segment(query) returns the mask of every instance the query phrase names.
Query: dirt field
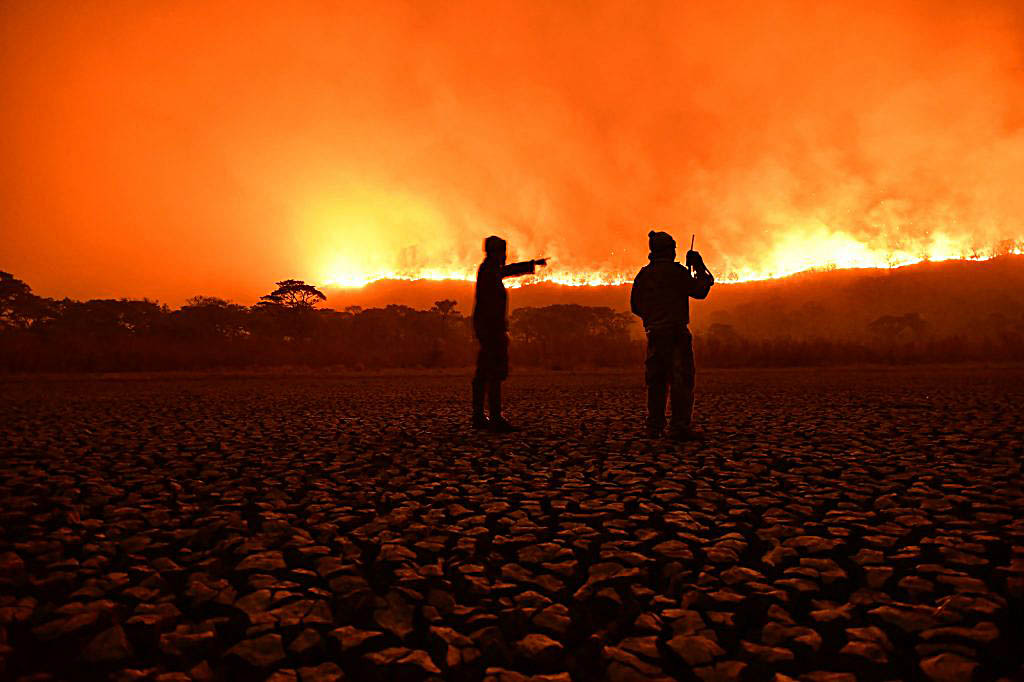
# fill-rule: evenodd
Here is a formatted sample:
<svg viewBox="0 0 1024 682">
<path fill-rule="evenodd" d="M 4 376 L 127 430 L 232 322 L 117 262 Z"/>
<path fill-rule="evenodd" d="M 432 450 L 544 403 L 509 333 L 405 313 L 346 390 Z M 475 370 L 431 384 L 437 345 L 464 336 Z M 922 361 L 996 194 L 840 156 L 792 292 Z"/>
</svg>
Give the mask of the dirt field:
<svg viewBox="0 0 1024 682">
<path fill-rule="evenodd" d="M 643 439 L 640 373 L 517 376 L 507 386 L 509 418 L 527 428 L 514 436 L 479 435 L 468 429 L 466 377 L 286 377 L 0 380 L 0 679 L 51 673 L 55 678 L 324 680 L 343 679 L 559 680 L 774 679 L 1021 679 L 1024 630 L 1010 615 L 1024 613 L 1024 368 L 917 368 L 892 370 L 711 371 L 699 374 L 698 419 L 710 438 L 703 447 Z"/>
</svg>

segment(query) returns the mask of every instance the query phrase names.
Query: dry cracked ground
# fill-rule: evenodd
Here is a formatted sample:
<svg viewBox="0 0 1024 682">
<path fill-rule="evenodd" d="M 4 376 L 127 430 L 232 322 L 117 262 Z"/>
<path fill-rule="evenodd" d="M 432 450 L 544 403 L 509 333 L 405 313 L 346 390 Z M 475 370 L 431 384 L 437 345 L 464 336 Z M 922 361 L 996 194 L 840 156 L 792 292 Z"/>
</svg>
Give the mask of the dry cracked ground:
<svg viewBox="0 0 1024 682">
<path fill-rule="evenodd" d="M 639 374 L 521 375 L 508 382 L 509 415 L 527 429 L 512 436 L 478 435 L 467 428 L 465 377 L 228 376 L 5 379 L 0 386 L 0 679 L 293 680 L 755 680 L 1020 679 L 1024 674 L 1024 493 L 1022 487 L 1024 368 L 916 368 L 880 370 L 706 371 L 700 375 L 698 412 L 709 441 L 702 446 L 647 440 L 641 430 L 642 385 Z"/>
</svg>

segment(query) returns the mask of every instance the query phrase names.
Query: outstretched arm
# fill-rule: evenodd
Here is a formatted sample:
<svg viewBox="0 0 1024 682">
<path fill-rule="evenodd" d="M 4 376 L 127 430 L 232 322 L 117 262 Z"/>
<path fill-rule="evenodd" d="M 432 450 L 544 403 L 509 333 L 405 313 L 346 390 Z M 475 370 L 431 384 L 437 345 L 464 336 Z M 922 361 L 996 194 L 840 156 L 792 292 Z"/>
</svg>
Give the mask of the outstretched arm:
<svg viewBox="0 0 1024 682">
<path fill-rule="evenodd" d="M 517 263 L 509 264 L 502 267 L 501 274 L 501 278 L 511 277 L 534 273 L 537 265 L 544 265 L 543 261 L 531 260 Z"/>
</svg>

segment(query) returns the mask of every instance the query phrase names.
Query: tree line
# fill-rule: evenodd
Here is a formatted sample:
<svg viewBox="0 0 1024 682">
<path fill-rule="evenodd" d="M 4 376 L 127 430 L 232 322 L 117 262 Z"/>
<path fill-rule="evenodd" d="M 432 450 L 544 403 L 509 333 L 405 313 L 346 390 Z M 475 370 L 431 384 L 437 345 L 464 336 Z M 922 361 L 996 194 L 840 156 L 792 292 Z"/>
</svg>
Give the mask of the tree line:
<svg viewBox="0 0 1024 682">
<path fill-rule="evenodd" d="M 302 280 L 282 280 L 253 307 L 207 296 L 196 296 L 177 309 L 146 299 L 58 300 L 37 296 L 25 282 L 0 271 L 0 372 L 44 372 L 189 370 L 300 365 L 371 370 L 389 368 L 459 368 L 471 366 L 476 350 L 470 319 L 450 300 L 439 300 L 427 311 L 401 305 L 335 310 L 324 306 L 327 296 Z M 747 338 L 725 324 L 715 324 L 695 335 L 695 351 L 700 365 L 721 367 L 1024 360 L 1024 318 L 995 321 L 992 334 L 977 338 L 930 335 L 927 322 L 914 312 L 901 316 L 883 316 L 872 322 L 862 337 L 846 339 L 807 337 Z M 644 356 L 644 342 L 635 317 L 606 307 L 560 304 L 516 309 L 510 315 L 511 354 L 514 366 L 559 369 L 641 366 Z"/>
</svg>

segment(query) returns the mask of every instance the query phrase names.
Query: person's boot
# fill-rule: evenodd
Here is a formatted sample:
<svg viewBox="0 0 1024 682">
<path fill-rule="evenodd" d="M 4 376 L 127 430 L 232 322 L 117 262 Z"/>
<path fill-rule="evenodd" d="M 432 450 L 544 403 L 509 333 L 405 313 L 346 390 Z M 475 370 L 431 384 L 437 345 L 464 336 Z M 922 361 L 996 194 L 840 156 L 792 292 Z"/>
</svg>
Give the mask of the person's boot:
<svg viewBox="0 0 1024 682">
<path fill-rule="evenodd" d="M 519 428 L 516 427 L 500 416 L 494 417 L 492 416 L 489 421 L 490 425 L 490 430 L 496 433 L 511 433 L 518 432 Z"/>
<path fill-rule="evenodd" d="M 519 430 L 502 417 L 502 406 L 501 381 L 491 381 L 488 386 L 489 414 L 490 429 L 497 433 L 511 433 Z"/>
<path fill-rule="evenodd" d="M 673 382 L 671 389 L 671 407 L 672 411 L 669 430 L 671 439 L 680 442 L 704 441 L 704 434 L 692 428 L 692 419 L 694 400 L 692 380 L 692 375 L 688 379 L 685 374 L 680 378 L 680 370 L 677 370 L 677 380 Z"/>
<path fill-rule="evenodd" d="M 687 425 L 688 426 L 674 426 L 670 428 L 669 439 L 679 442 L 701 442 L 705 440 L 705 436 L 702 432 Z"/>
<path fill-rule="evenodd" d="M 490 423 L 484 413 L 484 398 L 485 386 L 483 382 L 475 378 L 472 382 L 472 407 L 473 413 L 471 425 L 475 429 L 489 429 Z"/>
</svg>

